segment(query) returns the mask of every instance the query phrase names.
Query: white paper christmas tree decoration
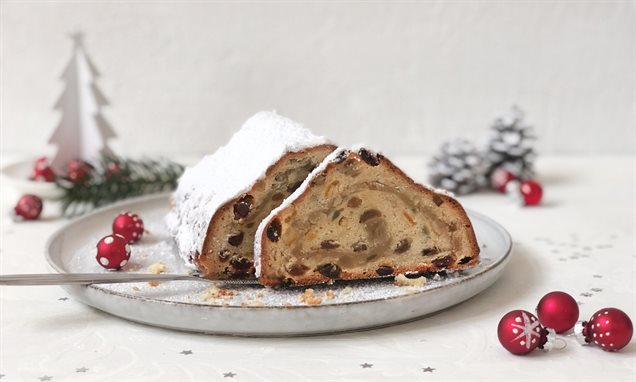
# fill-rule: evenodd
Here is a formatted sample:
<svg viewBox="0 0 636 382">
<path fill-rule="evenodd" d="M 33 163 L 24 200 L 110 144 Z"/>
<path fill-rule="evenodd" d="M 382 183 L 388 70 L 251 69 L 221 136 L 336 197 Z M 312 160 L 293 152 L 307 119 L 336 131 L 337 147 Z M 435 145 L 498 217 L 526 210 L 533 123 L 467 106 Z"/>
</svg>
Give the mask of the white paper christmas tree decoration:
<svg viewBox="0 0 636 382">
<path fill-rule="evenodd" d="M 61 77 L 66 82 L 67 86 L 55 105 L 55 109 L 62 110 L 62 119 L 50 138 L 48 142 L 57 145 L 58 150 L 51 162 L 53 169 L 59 173 L 63 173 L 69 160 L 78 159 L 90 162 L 99 159 L 103 154 L 107 155 L 112 153 L 106 141 L 116 136 L 111 127 L 101 113 L 101 108 L 109 103 L 96 85 L 95 81 L 100 75 L 85 51 L 82 32 L 76 32 L 70 36 L 74 43 L 73 54 Z"/>
</svg>

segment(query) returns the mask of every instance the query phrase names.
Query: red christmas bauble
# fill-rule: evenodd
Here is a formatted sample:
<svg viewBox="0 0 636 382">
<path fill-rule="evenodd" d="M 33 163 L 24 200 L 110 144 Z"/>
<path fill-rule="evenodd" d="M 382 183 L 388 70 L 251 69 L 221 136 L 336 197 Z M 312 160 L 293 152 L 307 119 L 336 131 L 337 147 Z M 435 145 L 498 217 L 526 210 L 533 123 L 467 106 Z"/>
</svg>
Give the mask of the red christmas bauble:
<svg viewBox="0 0 636 382">
<path fill-rule="evenodd" d="M 14 209 L 15 214 L 25 220 L 33 220 L 37 219 L 40 215 L 43 207 L 42 200 L 38 196 L 30 194 L 24 194 L 18 201 Z"/>
<path fill-rule="evenodd" d="M 67 167 L 67 173 L 66 175 L 69 180 L 74 183 L 83 183 L 87 181 L 92 175 L 93 170 L 92 166 L 88 163 L 82 160 L 76 159 L 68 162 Z"/>
<path fill-rule="evenodd" d="M 142 237 L 144 230 L 144 225 L 142 219 L 137 215 L 129 212 L 125 212 L 118 215 L 114 220 L 112 224 L 112 229 L 114 234 L 118 234 L 124 237 L 129 243 L 133 243 L 137 241 Z"/>
<path fill-rule="evenodd" d="M 55 180 L 55 176 L 54 172 L 48 162 L 48 159 L 45 157 L 41 157 L 36 160 L 30 179 L 36 181 L 52 182 Z"/>
<path fill-rule="evenodd" d="M 604 308 L 593 314 L 589 321 L 578 322 L 575 327 L 575 331 L 577 338 L 581 343 L 586 344 L 594 343 L 602 348 L 603 350 L 613 352 L 625 347 L 631 340 L 633 333 L 633 325 L 628 315 L 619 309 L 615 308 Z"/>
<path fill-rule="evenodd" d="M 121 172 L 121 166 L 116 162 L 112 162 L 107 165 L 105 173 L 106 177 L 109 178 L 120 174 Z"/>
<path fill-rule="evenodd" d="M 120 235 L 115 234 L 106 236 L 97 243 L 96 259 L 101 266 L 110 270 L 117 270 L 126 265 L 130 257 L 131 251 L 130 247 L 125 238 Z"/>
<path fill-rule="evenodd" d="M 497 329 L 499 341 L 504 348 L 510 352 L 517 355 L 524 355 L 529 353 L 537 347 L 544 350 L 549 350 L 554 342 L 555 334 L 552 329 L 547 329 L 542 327 L 539 321 L 532 313 L 522 310 L 513 310 L 504 315 L 500 321 Z"/>
<path fill-rule="evenodd" d="M 578 305 L 575 299 L 567 293 L 559 291 L 555 291 L 547 294 L 539 301 L 536 310 L 538 318 L 543 326 L 554 329 L 558 333 L 562 333 L 572 328 L 578 320 L 579 314 L 579 310 Z"/>
<path fill-rule="evenodd" d="M 504 193 L 506 190 L 506 185 L 511 181 L 517 179 L 516 176 L 509 171 L 501 167 L 494 170 L 490 177 L 491 187 L 499 192 Z"/>
<path fill-rule="evenodd" d="M 524 200 L 524 204 L 530 206 L 539 204 L 542 198 L 543 192 L 541 185 L 537 182 L 533 180 L 526 180 L 520 183 L 519 190 Z"/>
</svg>

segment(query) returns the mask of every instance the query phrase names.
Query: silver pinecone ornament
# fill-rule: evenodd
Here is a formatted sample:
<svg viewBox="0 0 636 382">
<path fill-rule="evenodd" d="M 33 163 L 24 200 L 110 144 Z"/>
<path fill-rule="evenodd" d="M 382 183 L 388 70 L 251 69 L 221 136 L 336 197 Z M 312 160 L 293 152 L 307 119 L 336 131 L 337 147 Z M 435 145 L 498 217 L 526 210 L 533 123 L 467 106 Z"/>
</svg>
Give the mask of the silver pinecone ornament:
<svg viewBox="0 0 636 382">
<path fill-rule="evenodd" d="M 501 167 L 509 171 L 519 179 L 528 179 L 533 177 L 534 173 L 534 162 L 536 155 L 534 148 L 535 137 L 533 133 L 533 128 L 524 122 L 524 112 L 517 107 L 515 105 L 507 114 L 496 119 L 491 127 L 489 140 L 484 154 L 484 158 L 487 166 L 487 174 L 488 178 L 494 170 Z"/>
<path fill-rule="evenodd" d="M 455 139 L 444 143 L 441 147 L 439 152 L 435 155 L 429 163 L 429 179 L 430 183 L 437 187 L 450 191 L 459 195 L 467 194 L 473 192 L 485 184 L 485 167 L 481 155 L 471 142 L 464 139 Z"/>
</svg>

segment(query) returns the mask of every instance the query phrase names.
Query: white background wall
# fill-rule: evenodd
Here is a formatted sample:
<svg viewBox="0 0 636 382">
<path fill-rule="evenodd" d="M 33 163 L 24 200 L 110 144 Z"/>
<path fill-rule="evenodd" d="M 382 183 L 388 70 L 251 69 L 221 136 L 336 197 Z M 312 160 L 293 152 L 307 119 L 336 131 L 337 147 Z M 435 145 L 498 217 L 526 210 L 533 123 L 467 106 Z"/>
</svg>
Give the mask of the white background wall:
<svg viewBox="0 0 636 382">
<path fill-rule="evenodd" d="M 275 109 L 344 144 L 367 141 L 391 154 L 430 153 L 443 139 L 454 136 L 481 137 L 494 114 L 515 102 L 523 106 L 539 134 L 542 153 L 636 153 L 635 99 L 635 10 L 633 1 L 485 1 L 359 2 L 263 3 L 241 2 L 65 2 L 45 1 L 14 2 L 1 1 L 0 119 L 2 152 L 40 152 L 60 116 L 51 108 L 64 86 L 58 78 L 71 53 L 71 43 L 66 34 L 79 28 L 85 32 L 88 49 L 103 76 L 99 84 L 113 104 L 104 113 L 120 135 L 116 145 L 122 152 L 137 154 L 198 154 L 210 152 L 223 143 L 244 120 L 260 109 Z"/>
</svg>

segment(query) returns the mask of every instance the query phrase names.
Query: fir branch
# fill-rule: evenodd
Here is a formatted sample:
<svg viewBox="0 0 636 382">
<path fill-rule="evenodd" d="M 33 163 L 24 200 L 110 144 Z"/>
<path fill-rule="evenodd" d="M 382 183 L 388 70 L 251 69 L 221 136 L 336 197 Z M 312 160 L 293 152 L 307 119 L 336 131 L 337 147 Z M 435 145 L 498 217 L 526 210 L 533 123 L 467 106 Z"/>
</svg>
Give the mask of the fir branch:
<svg viewBox="0 0 636 382">
<path fill-rule="evenodd" d="M 60 177 L 56 178 L 56 185 L 64 192 L 60 199 L 63 214 L 68 218 L 86 213 L 97 207 L 103 206 L 125 198 L 173 190 L 176 188 L 178 180 L 184 169 L 183 165 L 164 159 L 145 159 L 137 160 L 112 156 L 105 156 L 96 164 L 91 164 L 92 172 L 84 182 L 72 182 L 66 177 Z"/>
</svg>

